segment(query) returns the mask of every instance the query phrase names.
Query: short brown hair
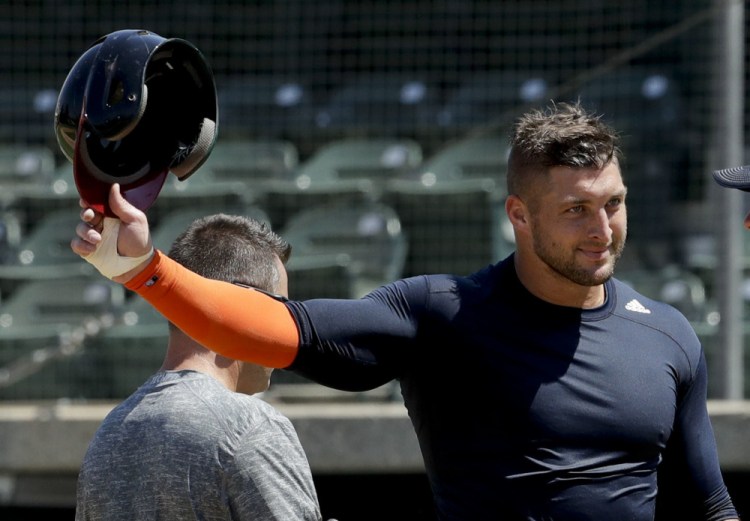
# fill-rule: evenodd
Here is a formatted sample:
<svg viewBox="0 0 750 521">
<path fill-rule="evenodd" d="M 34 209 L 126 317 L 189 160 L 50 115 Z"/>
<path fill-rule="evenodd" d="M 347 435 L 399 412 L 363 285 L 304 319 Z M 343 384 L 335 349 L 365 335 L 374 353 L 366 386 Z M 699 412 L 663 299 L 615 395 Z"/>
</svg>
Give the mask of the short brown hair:
<svg viewBox="0 0 750 521">
<path fill-rule="evenodd" d="M 619 147 L 619 135 L 615 130 L 601 120 L 601 116 L 586 111 L 579 102 L 573 103 L 552 103 L 545 109 L 534 109 L 520 117 L 515 123 L 511 140 L 511 149 L 508 163 L 507 186 L 509 194 L 519 194 L 529 189 L 529 178 L 545 173 L 551 168 L 557 166 L 565 166 L 573 168 L 602 168 L 615 159 L 620 164 L 622 153 Z"/>
<path fill-rule="evenodd" d="M 174 240 L 168 256 L 190 270 L 204 277 L 229 282 L 237 282 L 269 292 L 275 292 L 280 276 L 275 260 L 276 256 L 285 264 L 291 254 L 291 247 L 287 242 L 271 230 L 268 224 L 244 216 L 221 214 L 216 214 L 197 219 Z"/>
</svg>

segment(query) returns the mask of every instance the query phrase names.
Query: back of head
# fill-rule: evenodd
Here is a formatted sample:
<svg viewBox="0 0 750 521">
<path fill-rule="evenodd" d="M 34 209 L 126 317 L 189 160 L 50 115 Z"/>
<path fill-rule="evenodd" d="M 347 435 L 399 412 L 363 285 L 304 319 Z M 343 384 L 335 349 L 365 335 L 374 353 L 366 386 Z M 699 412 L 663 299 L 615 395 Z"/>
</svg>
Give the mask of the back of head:
<svg viewBox="0 0 750 521">
<path fill-rule="evenodd" d="M 508 193 L 517 195 L 527 191 L 534 177 L 547 172 L 550 168 L 558 166 L 574 168 L 602 168 L 614 160 L 620 162 L 622 154 L 619 148 L 619 137 L 616 131 L 603 122 L 600 116 L 587 112 L 580 104 L 554 103 L 544 110 L 538 109 L 530 111 L 517 120 L 513 130 L 507 175 Z"/>
<path fill-rule="evenodd" d="M 291 250 L 289 244 L 269 228 L 268 224 L 243 216 L 217 214 L 197 219 L 173 241 L 169 254 L 171 258 L 188 269 L 206 278 L 252 287 L 270 293 L 280 293 L 286 296 L 286 278 L 282 264 L 288 260 Z M 253 394 L 265 391 L 270 383 L 271 369 L 254 364 L 239 362 L 229 365 L 222 363 L 206 365 L 197 361 L 202 360 L 205 348 L 199 349 L 195 342 L 183 343 L 184 335 L 177 335 L 178 328 L 170 322 L 170 344 L 162 369 L 188 368 L 210 373 L 225 383 L 230 390 L 247 394 Z M 232 368 L 236 368 L 240 371 L 235 374 Z"/>
<path fill-rule="evenodd" d="M 276 292 L 280 277 L 276 259 L 280 259 L 284 263 L 288 260 L 291 249 L 288 243 L 270 229 L 269 225 L 247 217 L 222 214 L 216 214 L 198 219 L 176 238 L 172 245 L 168 255 L 177 262 L 194 272 L 207 278 L 251 286 L 267 292 Z"/>
</svg>

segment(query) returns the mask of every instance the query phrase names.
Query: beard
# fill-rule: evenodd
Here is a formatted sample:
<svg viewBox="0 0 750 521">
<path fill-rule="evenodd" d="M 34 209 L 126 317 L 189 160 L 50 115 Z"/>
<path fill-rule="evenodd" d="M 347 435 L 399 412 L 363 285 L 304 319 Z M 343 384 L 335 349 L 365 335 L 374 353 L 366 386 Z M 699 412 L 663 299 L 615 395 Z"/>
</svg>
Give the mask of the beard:
<svg viewBox="0 0 750 521">
<path fill-rule="evenodd" d="M 621 256 L 625 245 L 625 235 L 613 237 L 612 243 L 609 247 L 610 255 L 606 262 L 592 269 L 584 266 L 576 260 L 575 253 L 567 254 L 567 250 L 552 240 L 543 240 L 534 235 L 533 245 L 535 254 L 554 271 L 563 277 L 579 285 L 589 287 L 601 285 L 613 276 L 616 263 Z"/>
</svg>

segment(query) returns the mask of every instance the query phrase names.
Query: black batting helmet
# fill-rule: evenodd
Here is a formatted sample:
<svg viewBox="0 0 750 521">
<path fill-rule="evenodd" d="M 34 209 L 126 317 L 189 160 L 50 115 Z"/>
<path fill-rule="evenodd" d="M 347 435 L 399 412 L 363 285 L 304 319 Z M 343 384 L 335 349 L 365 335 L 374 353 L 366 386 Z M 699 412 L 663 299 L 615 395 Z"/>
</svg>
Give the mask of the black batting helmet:
<svg viewBox="0 0 750 521">
<path fill-rule="evenodd" d="M 55 114 L 55 131 L 61 151 L 73 164 L 75 182 L 80 195 L 93 209 L 110 215 L 106 205 L 110 186 L 120 182 L 123 196 L 144 211 L 153 203 L 160 192 L 169 170 L 183 181 L 203 164 L 214 146 L 218 129 L 217 93 L 212 71 L 200 51 L 190 43 L 181 39 L 166 39 L 147 30 L 121 30 L 106 35 L 94 42 L 74 64 L 59 93 Z"/>
</svg>

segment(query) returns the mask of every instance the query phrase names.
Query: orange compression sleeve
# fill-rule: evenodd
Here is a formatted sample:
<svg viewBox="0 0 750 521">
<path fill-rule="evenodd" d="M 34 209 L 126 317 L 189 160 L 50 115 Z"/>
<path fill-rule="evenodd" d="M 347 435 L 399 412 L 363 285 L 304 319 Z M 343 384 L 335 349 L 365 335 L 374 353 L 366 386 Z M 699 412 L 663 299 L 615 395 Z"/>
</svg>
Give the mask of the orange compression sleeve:
<svg viewBox="0 0 750 521">
<path fill-rule="evenodd" d="M 286 306 L 281 302 L 258 291 L 215 280 L 204 278 L 190 271 L 157 250 L 149 266 L 124 285 L 134 291 L 150 303 L 171 322 L 203 346 L 226 357 L 247 361 L 268 367 L 285 368 L 293 362 L 298 350 L 299 335 L 296 323 Z"/>
</svg>

